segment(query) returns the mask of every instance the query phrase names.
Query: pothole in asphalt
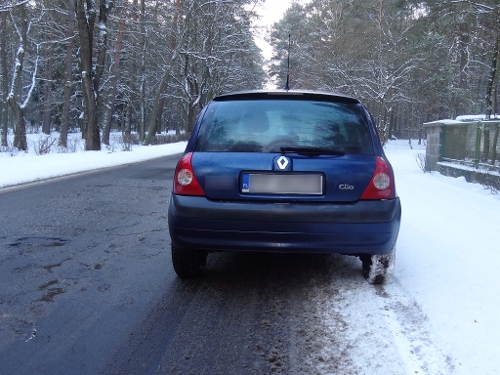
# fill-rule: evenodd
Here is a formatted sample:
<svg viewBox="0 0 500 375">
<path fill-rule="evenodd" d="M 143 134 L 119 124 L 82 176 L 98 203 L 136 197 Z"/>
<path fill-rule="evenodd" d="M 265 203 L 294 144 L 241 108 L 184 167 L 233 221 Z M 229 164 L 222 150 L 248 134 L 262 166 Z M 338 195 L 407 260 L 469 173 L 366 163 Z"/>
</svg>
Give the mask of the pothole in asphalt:
<svg viewBox="0 0 500 375">
<path fill-rule="evenodd" d="M 45 293 L 39 301 L 46 302 L 54 302 L 54 298 L 55 296 L 66 292 L 63 288 L 59 287 L 54 287 L 54 285 L 58 285 L 59 281 L 58 279 L 54 279 L 42 285 L 37 289 L 40 291 L 45 291 Z"/>
<path fill-rule="evenodd" d="M 39 301 L 44 302 L 54 302 L 54 297 L 57 295 L 62 294 L 66 292 L 63 288 L 49 288 Z"/>
<path fill-rule="evenodd" d="M 58 247 L 63 246 L 70 241 L 69 240 L 58 237 L 32 236 L 34 237 L 24 237 L 20 238 L 13 242 L 9 244 L 10 247 L 14 247 L 18 248 L 23 247 Z"/>
<path fill-rule="evenodd" d="M 38 289 L 39 290 L 45 290 L 54 285 L 59 283 L 58 279 L 54 279 L 56 280 L 52 280 L 45 284 L 41 285 Z"/>
<path fill-rule="evenodd" d="M 61 261 L 61 262 L 54 264 L 47 265 L 41 266 L 41 267 L 50 273 L 53 273 L 52 269 L 55 267 L 60 267 L 64 261 Z"/>
</svg>

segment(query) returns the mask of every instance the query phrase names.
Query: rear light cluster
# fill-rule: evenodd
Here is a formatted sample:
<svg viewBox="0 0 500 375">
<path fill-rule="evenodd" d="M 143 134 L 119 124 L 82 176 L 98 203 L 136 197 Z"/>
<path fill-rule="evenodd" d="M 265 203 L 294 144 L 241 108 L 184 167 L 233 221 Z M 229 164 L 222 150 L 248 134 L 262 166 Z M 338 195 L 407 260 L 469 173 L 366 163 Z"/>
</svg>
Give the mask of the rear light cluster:
<svg viewBox="0 0 500 375">
<path fill-rule="evenodd" d="M 376 159 L 376 166 L 375 171 L 369 184 L 361 197 L 362 200 L 369 200 L 390 199 L 395 198 L 395 185 L 394 185 L 392 169 L 391 168 L 384 158 L 377 156 Z"/>
<path fill-rule="evenodd" d="M 204 192 L 197 180 L 193 170 L 191 161 L 193 155 L 191 152 L 184 155 L 178 163 L 176 169 L 174 177 L 174 193 L 180 195 L 205 196 Z"/>
</svg>

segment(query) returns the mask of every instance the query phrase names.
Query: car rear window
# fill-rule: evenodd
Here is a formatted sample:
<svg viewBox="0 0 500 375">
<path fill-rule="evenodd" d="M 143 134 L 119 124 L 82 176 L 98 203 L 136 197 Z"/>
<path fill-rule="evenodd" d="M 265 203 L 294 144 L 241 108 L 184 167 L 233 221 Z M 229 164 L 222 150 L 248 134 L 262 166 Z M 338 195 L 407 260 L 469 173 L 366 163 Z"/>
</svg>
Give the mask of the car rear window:
<svg viewBox="0 0 500 375">
<path fill-rule="evenodd" d="M 195 147 L 196 151 L 270 152 L 280 152 L 280 147 L 312 147 L 332 150 L 350 154 L 374 154 L 373 146 L 369 129 L 363 109 L 359 103 L 349 102 L 334 102 L 306 100 L 267 99 L 265 100 L 241 100 L 213 101 L 207 109 L 202 120 Z"/>
</svg>

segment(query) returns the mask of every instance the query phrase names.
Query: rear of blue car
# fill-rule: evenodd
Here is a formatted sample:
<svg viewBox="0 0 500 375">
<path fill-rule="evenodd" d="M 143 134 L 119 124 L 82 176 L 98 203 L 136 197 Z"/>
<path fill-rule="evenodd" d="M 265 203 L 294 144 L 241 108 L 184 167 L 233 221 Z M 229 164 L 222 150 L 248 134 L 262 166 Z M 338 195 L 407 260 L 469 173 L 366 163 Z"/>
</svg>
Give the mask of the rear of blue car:
<svg viewBox="0 0 500 375">
<path fill-rule="evenodd" d="M 172 258 L 175 271 L 181 278 L 201 275 L 208 253 L 219 251 L 263 251 L 280 252 L 335 253 L 360 256 L 364 275 L 370 282 L 379 283 L 387 279 L 394 265 L 395 245 L 399 230 L 401 211 L 399 199 L 396 194 L 393 170 L 385 156 L 370 116 L 364 107 L 355 99 L 337 95 L 312 92 L 266 91 L 228 94 L 215 98 L 202 112 L 175 173 L 174 186 L 169 208 L 169 227 L 172 244 Z"/>
</svg>

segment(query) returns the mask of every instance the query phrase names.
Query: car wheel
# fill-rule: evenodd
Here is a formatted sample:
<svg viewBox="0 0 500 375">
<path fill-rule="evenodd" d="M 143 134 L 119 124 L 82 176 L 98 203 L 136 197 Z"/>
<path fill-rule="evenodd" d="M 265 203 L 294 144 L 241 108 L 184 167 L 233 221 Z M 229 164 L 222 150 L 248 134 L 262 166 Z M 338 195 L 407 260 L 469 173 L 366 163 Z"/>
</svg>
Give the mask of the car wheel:
<svg viewBox="0 0 500 375">
<path fill-rule="evenodd" d="M 181 248 L 171 245 L 171 251 L 173 268 L 177 275 L 181 278 L 193 278 L 201 275 L 205 268 L 207 256 L 208 254 L 203 251 L 195 249 Z"/>
<path fill-rule="evenodd" d="M 381 284 L 387 281 L 391 276 L 393 272 L 395 261 L 396 251 L 395 247 L 389 254 L 375 255 L 361 255 L 360 259 L 362 263 L 362 267 L 363 275 L 367 280 L 371 284 Z"/>
</svg>

